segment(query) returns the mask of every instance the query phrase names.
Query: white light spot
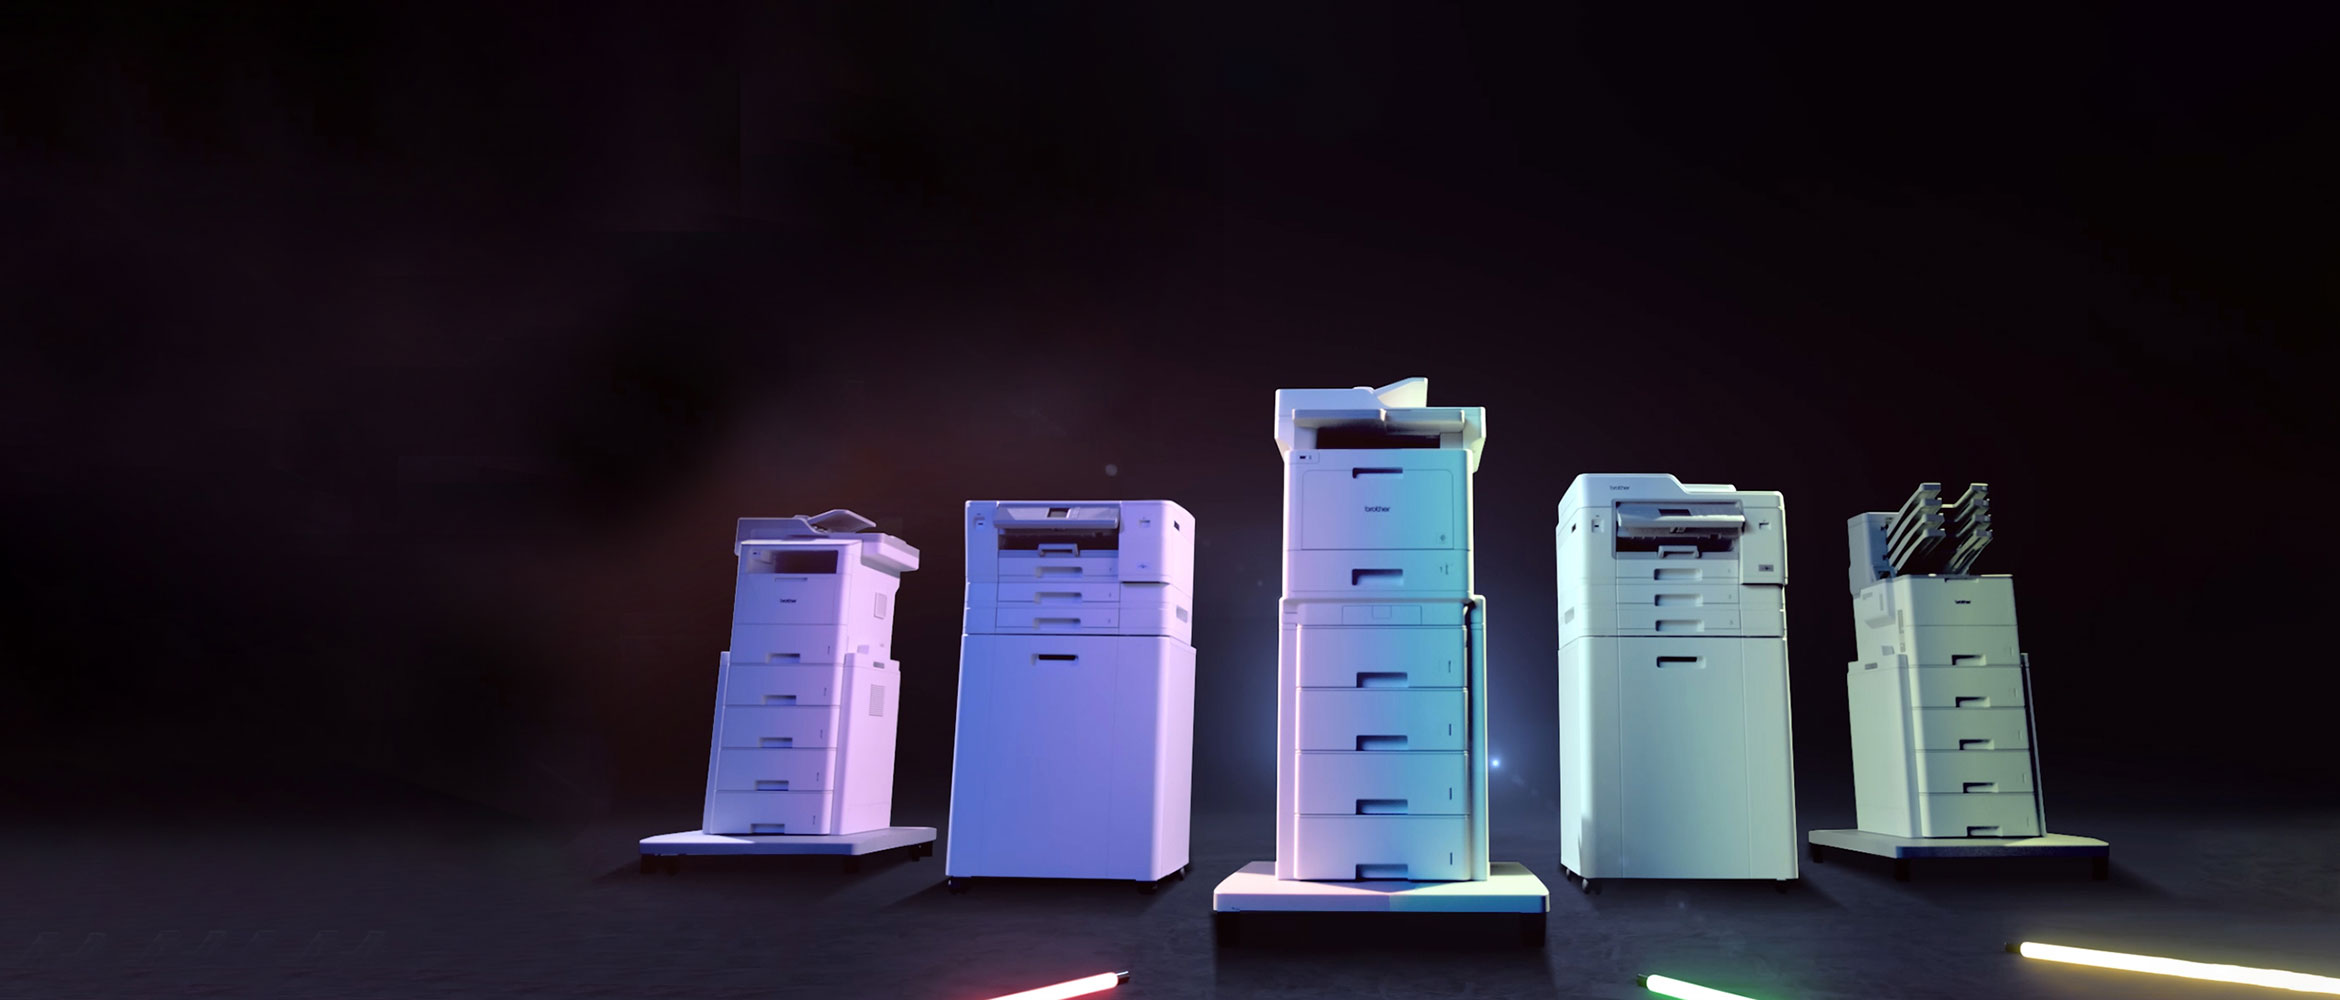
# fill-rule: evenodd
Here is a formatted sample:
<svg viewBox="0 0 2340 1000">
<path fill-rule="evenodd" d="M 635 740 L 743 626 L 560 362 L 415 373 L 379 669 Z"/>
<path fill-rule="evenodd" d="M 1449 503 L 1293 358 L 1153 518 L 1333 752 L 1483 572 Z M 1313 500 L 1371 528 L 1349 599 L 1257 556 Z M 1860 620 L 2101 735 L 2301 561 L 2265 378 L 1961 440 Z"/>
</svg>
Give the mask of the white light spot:
<svg viewBox="0 0 2340 1000">
<path fill-rule="evenodd" d="M 1105 465 L 1104 470 L 1105 474 L 1109 477 L 1117 476 L 1118 472 L 1117 465 L 1109 463 Z"/>
<path fill-rule="evenodd" d="M 1501 763 L 1499 758 L 1491 758 L 1489 762 L 1491 768 L 1499 768 Z"/>
</svg>

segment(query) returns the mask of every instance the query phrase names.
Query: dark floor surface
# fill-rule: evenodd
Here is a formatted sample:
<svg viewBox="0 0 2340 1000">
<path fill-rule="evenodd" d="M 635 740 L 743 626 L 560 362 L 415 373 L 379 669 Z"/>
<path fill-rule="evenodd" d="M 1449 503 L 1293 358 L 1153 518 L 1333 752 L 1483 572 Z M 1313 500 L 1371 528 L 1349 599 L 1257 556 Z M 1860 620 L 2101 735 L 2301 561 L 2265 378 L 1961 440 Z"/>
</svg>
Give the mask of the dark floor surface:
<svg viewBox="0 0 2340 1000">
<path fill-rule="evenodd" d="M 636 838 L 695 825 L 688 813 L 612 819 L 560 831 L 418 805 L 410 812 L 260 826 L 205 820 L 160 829 L 9 825 L 0 866 L 0 997 L 987 997 L 1098 972 L 1131 970 L 1120 997 L 1635 997 L 1634 975 L 1654 971 L 1763 998 L 2251 997 L 2290 993 L 2046 965 L 2003 953 L 2004 941 L 2029 939 L 2340 975 L 2340 810 L 2310 805 L 2168 807 L 2169 798 L 2144 790 L 2059 805 L 2051 826 L 2114 844 L 2112 879 L 2092 882 L 2085 860 L 1920 863 L 1911 882 L 1896 883 L 1885 861 L 1853 857 L 1805 867 L 1805 879 L 1783 896 L 1766 884 L 1618 882 L 1584 897 L 1557 876 L 1554 828 L 1498 813 L 1494 857 L 1527 862 L 1554 890 L 1547 949 L 1522 950 L 1504 929 L 1463 922 L 1277 924 L 1224 951 L 1211 939 L 1211 887 L 1244 862 L 1268 857 L 1268 815 L 1198 815 L 1191 878 L 1148 897 L 1121 883 L 987 882 L 962 897 L 944 892 L 942 857 L 913 862 L 891 854 L 847 875 L 834 858 L 692 859 L 677 876 L 637 873 Z M 1850 825 L 1850 802 L 1803 792 L 1803 826 Z M 940 824 L 941 801 L 899 802 L 897 822 Z"/>
</svg>

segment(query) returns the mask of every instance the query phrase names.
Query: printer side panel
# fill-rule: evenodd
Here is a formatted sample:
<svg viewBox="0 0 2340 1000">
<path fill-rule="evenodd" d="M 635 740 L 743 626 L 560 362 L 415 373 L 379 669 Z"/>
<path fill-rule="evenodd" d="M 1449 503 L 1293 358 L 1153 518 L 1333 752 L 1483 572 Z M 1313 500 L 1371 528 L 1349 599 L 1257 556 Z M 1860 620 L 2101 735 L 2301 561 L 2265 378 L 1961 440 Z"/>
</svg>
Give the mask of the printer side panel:
<svg viewBox="0 0 2340 1000">
<path fill-rule="evenodd" d="M 1194 517 L 1178 504 L 1168 501 L 1127 501 L 1122 503 L 1121 522 L 1118 541 L 1121 565 L 1119 578 L 1124 582 L 1165 584 L 1192 593 L 1195 528 Z"/>
<path fill-rule="evenodd" d="M 1162 652 L 1159 687 L 1153 698 L 1157 707 L 1160 738 L 1153 779 L 1156 794 L 1151 810 L 1158 828 L 1147 870 L 1164 874 L 1187 866 L 1190 856 L 1196 650 L 1188 643 L 1164 639 L 1158 642 Z"/>
<path fill-rule="evenodd" d="M 848 699 L 840 709 L 841 746 L 836 767 L 837 781 L 831 790 L 838 800 L 835 834 L 849 834 L 889 827 L 901 677 L 898 664 L 881 660 L 852 669 Z"/>
<path fill-rule="evenodd" d="M 965 508 L 965 533 L 966 579 L 968 584 L 1000 582 L 998 560 L 998 532 L 996 526 L 997 501 L 968 501 Z"/>
<path fill-rule="evenodd" d="M 1470 750 L 1465 762 L 1490 762 L 1488 715 L 1486 599 L 1474 594 L 1467 612 L 1468 672 L 1470 723 Z M 1471 784 L 1469 860 L 1466 878 L 1482 881 L 1491 878 L 1489 791 L 1489 772 L 1486 766 L 1466 767 Z"/>
</svg>

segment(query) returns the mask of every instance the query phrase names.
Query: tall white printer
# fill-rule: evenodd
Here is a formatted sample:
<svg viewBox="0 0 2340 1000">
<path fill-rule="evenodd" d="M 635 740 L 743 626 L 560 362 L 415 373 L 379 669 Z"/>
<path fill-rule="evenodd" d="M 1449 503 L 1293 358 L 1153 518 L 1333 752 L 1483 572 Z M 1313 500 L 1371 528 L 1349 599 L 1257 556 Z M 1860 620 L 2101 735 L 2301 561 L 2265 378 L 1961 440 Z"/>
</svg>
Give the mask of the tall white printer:
<svg viewBox="0 0 2340 1000">
<path fill-rule="evenodd" d="M 1214 890 L 1214 930 L 1221 945 L 1235 945 L 1246 912 L 1459 912 L 1517 914 L 1522 941 L 1542 947 L 1550 892 L 1524 865 L 1489 859 L 1486 601 L 1474 592 L 1472 483 L 1484 447 L 1484 408 L 1428 406 L 1426 379 L 1411 378 L 1378 388 L 1285 389 L 1275 392 L 1275 436 L 1284 464 L 1284 518 L 1278 688 L 1276 857 L 1243 865 Z"/>
<path fill-rule="evenodd" d="M 1783 498 L 1779 492 L 1743 491 L 1729 485 L 1685 484 L 1665 474 L 1589 474 L 1576 477 L 1559 505 L 1556 545 L 1558 569 L 1558 669 L 1562 866 L 1589 893 L 1606 878 L 1789 879 L 1798 877 L 1784 596 L 1787 574 Z"/>
<path fill-rule="evenodd" d="M 1417 377 L 1380 389 L 1287 389 L 1276 392 L 1276 439 L 1285 460 L 1283 583 L 1279 678 L 1277 878 L 1307 880 L 1486 880 L 1489 876 L 1486 803 L 1485 601 L 1473 593 L 1471 485 L 1484 445 L 1484 409 L 1427 406 L 1427 381 Z"/>
<path fill-rule="evenodd" d="M 1988 484 L 1972 483 L 1954 502 L 1942 502 L 1940 483 L 1922 483 L 1896 512 L 1866 512 L 1848 520 L 1849 581 L 1854 607 L 1857 657 L 1846 666 L 1856 794 L 1857 831 L 1810 831 L 1811 857 L 1819 862 L 1829 846 L 1894 858 L 1896 878 L 1909 878 L 1909 860 L 1922 857 L 2077 856 L 2093 858 L 2095 878 L 2108 878 L 2109 846 L 2095 839 L 2047 834 L 2039 789 L 2028 659 L 2019 642 L 2011 575 L 1974 575 L 1972 567 L 1993 536 Z"/>
<path fill-rule="evenodd" d="M 919 551 L 891 535 L 868 531 L 874 523 L 846 509 L 811 516 L 740 519 L 733 548 L 738 560 L 730 647 L 719 659 L 716 703 L 701 830 L 643 839 L 643 865 L 684 854 L 819 853 L 853 856 L 907 846 L 913 858 L 931 852 L 932 827 L 889 827 L 901 672 L 890 649 L 894 601 L 903 573 L 918 569 Z"/>
<path fill-rule="evenodd" d="M 946 861 L 949 890 L 963 893 L 974 876 L 1133 879 L 1148 893 L 1188 866 L 1195 651 L 1191 643 L 1195 518 L 1174 501 L 970 501 L 966 506 L 967 584 Z"/>
</svg>

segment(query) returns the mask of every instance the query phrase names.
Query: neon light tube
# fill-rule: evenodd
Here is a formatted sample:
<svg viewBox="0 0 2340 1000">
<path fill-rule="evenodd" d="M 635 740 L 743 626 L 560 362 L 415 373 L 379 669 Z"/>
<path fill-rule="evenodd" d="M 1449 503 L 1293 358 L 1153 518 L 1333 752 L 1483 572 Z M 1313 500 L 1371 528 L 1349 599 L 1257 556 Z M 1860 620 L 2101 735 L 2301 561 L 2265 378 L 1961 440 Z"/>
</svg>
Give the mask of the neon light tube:
<svg viewBox="0 0 2340 1000">
<path fill-rule="evenodd" d="M 2316 993 L 2340 995 L 2340 978 L 2231 965 L 2214 964 L 2029 942 L 2007 945 L 2008 951 L 2030 958 L 2107 968 Z"/>
<path fill-rule="evenodd" d="M 996 997 L 992 1000 L 1063 1000 L 1111 989 L 1129 977 L 1128 971 L 1094 975 L 1030 990 Z"/>
<path fill-rule="evenodd" d="M 1659 995 L 1684 1000 L 1751 1000 L 1742 996 L 1658 975 L 1646 975 L 1637 978 L 1638 984 Z"/>
</svg>

